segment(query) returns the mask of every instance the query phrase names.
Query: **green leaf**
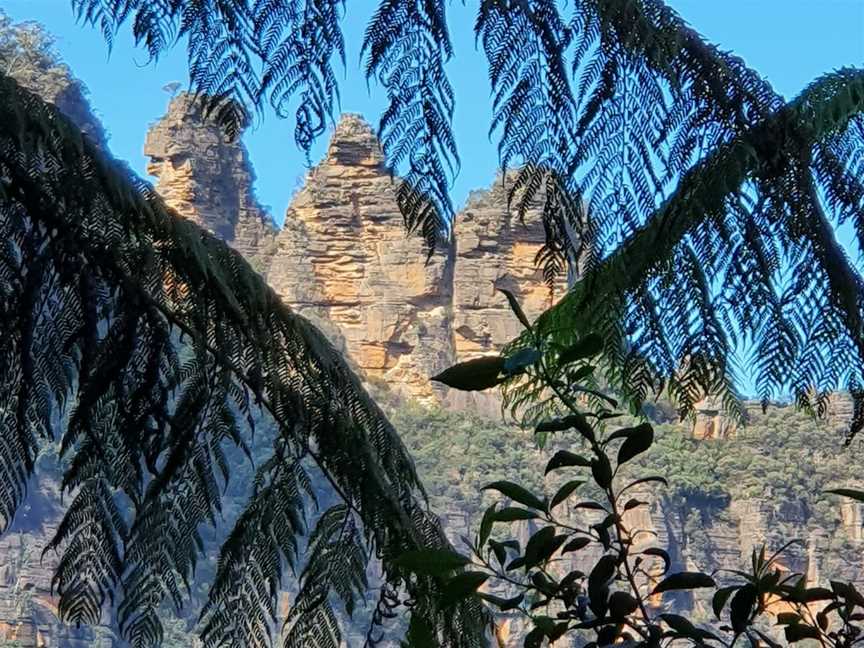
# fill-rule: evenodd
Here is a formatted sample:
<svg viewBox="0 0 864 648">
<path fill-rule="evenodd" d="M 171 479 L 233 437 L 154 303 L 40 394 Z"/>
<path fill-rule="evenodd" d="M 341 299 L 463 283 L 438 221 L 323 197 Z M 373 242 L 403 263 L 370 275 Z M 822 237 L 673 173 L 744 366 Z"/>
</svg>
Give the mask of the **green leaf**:
<svg viewBox="0 0 864 648">
<path fill-rule="evenodd" d="M 430 379 L 442 383 L 452 388 L 464 391 L 480 391 L 497 386 L 507 378 L 503 375 L 505 368 L 505 359 L 499 356 L 486 356 L 458 363 L 450 367 L 439 374 Z"/>
<path fill-rule="evenodd" d="M 564 431 L 572 428 L 573 426 L 566 416 L 565 418 L 555 418 L 542 421 L 535 427 L 535 433 L 554 433 Z"/>
<path fill-rule="evenodd" d="M 668 552 L 663 549 L 655 547 L 651 547 L 641 551 L 642 554 L 651 556 L 660 557 L 664 562 L 664 566 L 663 573 L 665 574 L 670 568 L 671 564 L 671 560 Z"/>
<path fill-rule="evenodd" d="M 653 443 L 654 439 L 654 434 L 653 427 L 649 424 L 645 423 L 633 428 L 628 428 L 624 442 L 619 449 L 617 461 L 618 465 L 622 465 L 639 454 L 643 453 L 649 449 Z"/>
<path fill-rule="evenodd" d="M 568 380 L 572 383 L 582 380 L 590 375 L 595 371 L 596 367 L 592 365 L 585 365 L 572 372 L 567 375 Z"/>
<path fill-rule="evenodd" d="M 477 596 L 483 600 L 488 602 L 497 607 L 501 611 L 508 611 L 516 608 L 520 605 L 524 598 L 524 593 L 521 593 L 514 597 L 506 599 L 482 592 L 478 592 Z"/>
<path fill-rule="evenodd" d="M 736 586 L 728 586 L 717 590 L 712 598 L 712 608 L 718 621 L 721 617 L 722 611 L 732 593 L 739 588 Z"/>
<path fill-rule="evenodd" d="M 571 480 L 561 486 L 553 497 L 549 505 L 550 512 L 555 507 L 567 499 L 577 488 L 585 483 L 583 480 Z"/>
<path fill-rule="evenodd" d="M 591 610 L 599 617 L 605 616 L 608 607 L 607 602 L 609 586 L 616 575 L 617 560 L 615 556 L 607 554 L 601 557 L 597 562 L 588 577 L 588 593 Z"/>
<path fill-rule="evenodd" d="M 809 603 L 825 600 L 832 600 L 834 597 L 834 592 L 829 589 L 821 587 L 815 587 L 811 588 L 808 588 L 803 591 L 800 596 L 802 602 Z"/>
<path fill-rule="evenodd" d="M 583 549 L 591 543 L 591 538 L 582 536 L 575 538 L 565 545 L 562 550 L 562 554 Z"/>
<path fill-rule="evenodd" d="M 852 583 L 845 583 L 831 580 L 831 586 L 832 590 L 845 600 L 854 604 L 860 607 L 864 607 L 864 596 L 861 595 Z"/>
<path fill-rule="evenodd" d="M 545 475 L 560 468 L 573 466 L 584 467 L 590 467 L 591 463 L 588 459 L 582 456 L 566 450 L 560 450 L 555 453 L 546 466 Z"/>
<path fill-rule="evenodd" d="M 458 574 L 449 580 L 442 589 L 441 596 L 442 606 L 446 608 L 451 606 L 474 593 L 481 586 L 488 580 L 489 574 L 478 571 L 469 571 Z"/>
<path fill-rule="evenodd" d="M 531 576 L 531 581 L 537 590 L 545 596 L 549 597 L 553 596 L 557 586 L 555 582 L 548 577 L 541 571 L 535 571 Z"/>
<path fill-rule="evenodd" d="M 524 554 L 525 564 L 529 568 L 548 560 L 563 543 L 567 539 L 567 535 L 556 535 L 556 528 L 553 526 L 547 526 L 533 534 L 526 545 Z"/>
<path fill-rule="evenodd" d="M 610 617 L 617 621 L 621 621 L 638 609 L 638 603 L 635 597 L 626 592 L 620 591 L 616 591 L 610 596 L 608 604 Z"/>
<path fill-rule="evenodd" d="M 709 638 L 716 638 L 712 634 L 698 628 L 691 622 L 683 616 L 673 614 L 665 613 L 659 615 L 659 618 L 665 622 L 675 633 L 682 636 L 693 640 L 702 645 L 704 639 Z"/>
<path fill-rule="evenodd" d="M 535 434 L 553 433 L 564 431 L 575 428 L 585 439 L 592 443 L 596 440 L 593 428 L 584 415 L 576 412 L 565 417 L 546 420 L 538 424 L 535 430 Z"/>
<path fill-rule="evenodd" d="M 541 357 L 541 352 L 534 348 L 524 348 L 519 350 L 514 354 L 505 359 L 503 372 L 509 376 L 517 375 L 523 373 L 526 368 L 533 365 L 539 361 Z"/>
<path fill-rule="evenodd" d="M 758 594 L 756 587 L 751 584 L 747 584 L 737 590 L 730 604 L 730 619 L 733 630 L 737 633 L 743 632 L 749 624 L 751 614 L 756 603 Z"/>
<path fill-rule="evenodd" d="M 824 492 L 831 494 L 835 494 L 861 502 L 864 502 L 864 491 L 846 488 L 839 488 L 837 489 L 830 489 Z"/>
<path fill-rule="evenodd" d="M 785 627 L 784 632 L 786 639 L 789 643 L 793 643 L 807 639 L 814 639 L 818 640 L 821 636 L 819 630 L 809 625 L 803 624 L 793 624 Z"/>
<path fill-rule="evenodd" d="M 593 427 L 583 415 L 577 412 L 575 412 L 565 418 L 589 443 L 595 443 L 596 439 Z"/>
<path fill-rule="evenodd" d="M 652 593 L 655 594 L 673 590 L 686 590 L 709 587 L 715 587 L 715 581 L 709 575 L 699 572 L 678 572 L 669 576 L 659 583 L 654 589 Z"/>
<path fill-rule="evenodd" d="M 478 544 L 480 548 L 485 544 L 491 534 L 494 523 L 497 520 L 496 515 L 497 503 L 495 503 L 486 509 L 486 510 L 481 521 L 479 533 Z"/>
<path fill-rule="evenodd" d="M 789 625 L 796 624 L 802 621 L 802 617 L 798 614 L 793 612 L 782 612 L 777 614 L 777 625 Z"/>
<path fill-rule="evenodd" d="M 592 474 L 597 485 L 601 488 L 606 489 L 611 483 L 613 475 L 612 468 L 608 458 L 605 454 L 601 454 L 592 460 L 591 466 Z"/>
<path fill-rule="evenodd" d="M 536 627 L 529 632 L 524 639 L 523 648 L 541 648 L 546 635 L 544 631 L 539 627 Z"/>
<path fill-rule="evenodd" d="M 539 514 L 535 512 L 517 507 L 504 507 L 496 512 L 495 517 L 495 522 L 508 522 L 535 519 L 539 517 Z"/>
<path fill-rule="evenodd" d="M 502 566 L 505 564 L 507 557 L 507 549 L 511 541 L 504 543 L 498 542 L 492 539 L 489 543 L 498 561 Z M 515 549 L 518 553 L 518 543 L 516 543 Z"/>
<path fill-rule="evenodd" d="M 531 324 L 512 291 L 502 288 L 496 289 L 503 294 L 504 294 L 507 299 L 511 309 L 516 316 L 526 329 L 530 331 L 532 328 Z"/>
<path fill-rule="evenodd" d="M 469 558 L 450 550 L 438 549 L 424 549 L 403 553 L 394 560 L 394 564 L 414 573 L 435 576 L 442 576 L 456 569 L 463 567 L 471 562 Z"/>
<path fill-rule="evenodd" d="M 580 360 L 589 358 L 598 355 L 603 349 L 603 340 L 598 334 L 590 334 L 581 338 L 570 347 L 561 353 L 558 361 L 561 366 Z"/>
<path fill-rule="evenodd" d="M 516 502 L 535 509 L 542 510 L 546 508 L 544 501 L 520 485 L 507 481 L 496 481 L 485 486 L 482 490 L 496 490 Z"/>
<path fill-rule="evenodd" d="M 585 501 L 576 504 L 572 507 L 575 509 L 599 510 L 608 512 L 606 508 L 601 504 L 595 501 Z"/>
</svg>

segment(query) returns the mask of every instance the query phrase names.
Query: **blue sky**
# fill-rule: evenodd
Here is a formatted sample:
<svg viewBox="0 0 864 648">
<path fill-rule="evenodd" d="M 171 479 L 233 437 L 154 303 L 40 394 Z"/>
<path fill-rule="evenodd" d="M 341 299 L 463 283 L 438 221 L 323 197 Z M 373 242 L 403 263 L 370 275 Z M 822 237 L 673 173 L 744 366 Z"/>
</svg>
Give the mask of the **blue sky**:
<svg viewBox="0 0 864 648">
<path fill-rule="evenodd" d="M 767 78 L 781 94 L 792 96 L 820 74 L 845 65 L 864 65 L 864 0 L 669 0 L 671 5 L 706 37 L 742 57 Z M 44 24 L 58 39 L 58 51 L 90 89 L 91 102 L 110 133 L 111 150 L 143 174 L 145 162 L 142 147 L 147 126 L 163 114 L 169 97 L 161 88 L 170 81 L 187 81 L 185 53 L 181 46 L 150 65 L 146 53 L 133 47 L 129 30 L 118 37 L 110 57 L 98 31 L 75 24 L 69 0 L 3 0 L 3 9 L 16 20 L 35 20 Z M 472 30 L 476 0 L 451 2 L 450 12 L 456 56 L 449 69 L 457 94 L 456 133 L 462 159 L 462 170 L 453 187 L 454 200 L 461 205 L 470 190 L 488 185 L 494 177 L 497 159 L 495 145 L 487 137 L 490 115 L 488 82 L 483 56 L 475 50 Z M 271 207 L 274 218 L 280 223 L 289 199 L 305 175 L 305 159 L 292 143 L 293 124 L 269 115 L 245 137 L 257 175 L 256 192 L 263 203 Z M 344 26 L 348 48 L 348 64 L 342 76 L 342 110 L 361 113 L 374 124 L 383 105 L 383 93 L 373 84 L 370 95 L 359 64 L 359 49 L 364 27 L 375 6 L 375 0 L 349 0 Z M 313 161 L 322 155 L 326 141 L 320 141 L 313 153 Z"/>
</svg>

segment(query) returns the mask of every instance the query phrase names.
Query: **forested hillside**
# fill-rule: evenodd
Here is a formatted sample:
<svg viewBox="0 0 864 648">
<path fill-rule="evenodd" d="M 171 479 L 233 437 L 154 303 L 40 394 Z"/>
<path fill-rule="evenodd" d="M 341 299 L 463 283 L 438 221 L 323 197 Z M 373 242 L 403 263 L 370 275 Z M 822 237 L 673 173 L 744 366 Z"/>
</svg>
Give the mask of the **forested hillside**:
<svg viewBox="0 0 864 648">
<path fill-rule="evenodd" d="M 303 99 L 319 111 L 316 124 L 301 105 L 294 136 L 304 149 L 332 123 L 330 146 L 291 199 L 282 224 L 256 200 L 253 163 L 242 142 L 247 102 L 261 102 L 274 78 L 316 84 L 283 64 L 238 91 L 173 95 L 163 119 L 141 131 L 153 187 L 111 158 L 107 136 L 87 104 L 85 88 L 57 58 L 40 27 L 0 20 L 0 126 L 0 287 L 4 328 L 0 460 L 0 612 L 0 642 L 27 648 L 126 647 L 264 648 L 278 632 L 286 647 L 478 648 L 492 633 L 500 648 L 583 645 L 584 631 L 597 632 L 593 648 L 641 638 L 656 648 L 662 638 L 702 644 L 730 600 L 729 648 L 746 634 L 752 645 L 817 638 L 834 648 L 856 645 L 864 602 L 864 518 L 857 434 L 864 426 L 860 331 L 864 284 L 831 229 L 853 221 L 864 242 L 864 188 L 847 171 L 860 168 L 864 76 L 852 69 L 829 74 L 788 103 L 742 63 L 706 45 L 659 0 L 581 3 L 571 27 L 559 21 L 555 2 L 523 13 L 529 3 L 481 3 L 477 39 L 490 59 L 494 121 L 503 131 L 498 179 L 457 209 L 450 202 L 443 163 L 458 161 L 451 133 L 445 18 L 385 0 L 367 32 L 369 74 L 387 86 L 391 107 L 377 132 L 359 115 L 336 116 L 330 59 L 339 48 L 338 7 L 299 30 L 325 83 Z M 255 29 L 223 44 L 228 57 L 263 56 L 298 15 L 281 3 L 226 4 L 183 14 L 183 34 Z M 155 59 L 182 3 L 174 3 L 155 24 L 142 4 L 95 8 L 107 36 L 132 13 Z M 405 23 L 422 35 L 434 87 L 416 111 L 399 102 L 430 81 L 408 74 Z M 732 359 L 737 333 L 752 342 L 759 403 L 739 399 Z M 754 581 L 719 589 L 713 599 L 699 592 L 752 560 Z M 584 65 L 579 99 L 572 95 L 563 53 L 580 38 L 571 75 Z M 776 594 L 786 606 L 767 615 L 786 627 L 785 635 L 758 619 Z M 189 51 L 197 81 L 226 71 L 196 57 Z M 525 64 L 510 40 L 531 50 L 552 77 Z M 583 201 L 575 169 L 590 167 Z M 611 118 L 603 110 L 618 94 L 625 96 Z M 257 76 L 252 65 L 219 78 Z M 235 20 L 208 20 L 229 6 Z M 796 406 L 771 401 L 790 392 Z M 504 573 L 524 568 L 524 582 Z"/>
<path fill-rule="evenodd" d="M 777 549 L 789 540 L 801 540 L 784 554 L 785 568 L 806 575 L 810 584 L 824 584 L 827 578 L 864 583 L 862 505 L 825 494 L 826 489 L 859 481 L 859 450 L 843 446 L 846 421 L 835 417 L 819 422 L 789 406 L 773 405 L 763 414 L 757 403 L 752 404 L 749 423 L 721 439 L 694 439 L 691 421 L 657 423 L 655 446 L 627 470 L 630 476 L 664 475 L 670 485 L 651 487 L 638 495 L 651 505 L 637 520 L 638 526 L 653 534 L 673 559 L 673 571 L 685 570 L 711 572 L 720 568 L 739 569 L 749 563 L 751 551 L 765 543 L 769 549 Z M 444 515 L 445 526 L 458 547 L 462 536 L 473 537 L 484 509 L 498 494 L 480 491 L 485 484 L 504 479 L 541 490 L 543 469 L 556 447 L 537 451 L 530 432 L 487 418 L 405 405 L 393 410 L 392 416 L 412 452 L 431 497 L 432 507 Z M 672 595 L 665 603 L 674 611 L 698 622 L 708 621 L 712 615 L 708 601 Z M 589 569 L 592 556 L 581 554 L 569 566 L 573 569 Z M 558 444 L 575 450 L 582 445 L 575 433 Z M 537 529 L 529 521 L 520 535 L 523 540 Z M 620 425 L 634 422 L 625 418 Z"/>
</svg>

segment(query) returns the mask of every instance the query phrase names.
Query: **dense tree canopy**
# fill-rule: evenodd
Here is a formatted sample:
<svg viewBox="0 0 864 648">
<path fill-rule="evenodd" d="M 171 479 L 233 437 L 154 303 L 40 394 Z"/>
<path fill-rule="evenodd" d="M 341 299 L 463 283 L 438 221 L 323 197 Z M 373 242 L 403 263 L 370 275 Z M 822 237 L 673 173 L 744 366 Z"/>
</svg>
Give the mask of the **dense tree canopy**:
<svg viewBox="0 0 864 648">
<path fill-rule="evenodd" d="M 482 645 L 481 608 L 470 601 L 444 610 L 436 604 L 437 580 L 404 571 L 395 558 L 403 551 L 445 544 L 440 529 L 426 509 L 413 465 L 394 430 L 320 333 L 286 308 L 235 253 L 167 210 L 152 190 L 110 160 L 59 113 L 5 75 L 0 80 L 0 288 L 2 292 L 0 514 L 7 525 L 20 501 L 40 448 L 58 434 L 70 464 L 63 483 L 74 495 L 54 544 L 63 554 L 56 582 L 66 619 L 92 623 L 107 605 L 117 609 L 124 633 L 137 646 L 157 645 L 162 635 L 158 612 L 164 601 L 179 602 L 202 549 L 197 529 L 217 516 L 228 468 L 224 447 L 247 448 L 257 408 L 276 427 L 270 459 L 262 463 L 250 501 L 224 545 L 204 622 L 208 646 L 268 645 L 277 591 L 286 564 L 299 564 L 301 591 L 289 618 L 286 646 L 338 646 L 334 602 L 349 610 L 365 589 L 369 557 L 381 558 L 380 622 L 409 596 L 412 616 L 431 626 L 443 646 Z M 799 97 L 786 101 L 742 61 L 707 44 L 660 0 L 482 0 L 475 31 L 489 62 L 493 112 L 502 165 L 519 167 L 510 195 L 517 210 L 541 200 L 548 241 L 538 257 L 550 279 L 570 266 L 585 273 L 572 292 L 537 324 L 553 357 L 589 331 L 602 331 L 605 377 L 635 405 L 651 391 L 667 387 L 685 412 L 708 391 L 721 392 L 730 408 L 736 403 L 731 351 L 741 339 L 755 349 L 759 388 L 765 398 L 790 389 L 802 405 L 820 407 L 825 390 L 843 382 L 858 391 L 864 358 L 861 321 L 863 279 L 834 239 L 834 227 L 848 222 L 864 244 L 864 187 L 861 183 L 864 71 L 841 70 L 814 81 Z M 336 110 L 338 91 L 333 62 L 344 53 L 340 27 L 347 4 L 330 0 L 71 0 L 80 19 L 99 28 L 109 44 L 125 22 L 154 58 L 185 38 L 193 86 L 234 134 L 252 111 L 271 105 L 280 116 L 294 111 L 295 140 L 306 151 Z M 365 34 L 366 74 L 384 88 L 390 101 L 379 127 L 385 155 L 406 180 L 397 190 L 408 228 L 421 230 L 430 246 L 449 234 L 453 210 L 447 187 L 459 164 L 451 123 L 455 100 L 444 66 L 453 54 L 447 30 L 446 0 L 383 0 Z M 542 383 L 529 373 L 508 389 L 510 402 L 542 417 Z M 337 503 L 315 510 L 312 476 L 327 479 Z"/>
</svg>

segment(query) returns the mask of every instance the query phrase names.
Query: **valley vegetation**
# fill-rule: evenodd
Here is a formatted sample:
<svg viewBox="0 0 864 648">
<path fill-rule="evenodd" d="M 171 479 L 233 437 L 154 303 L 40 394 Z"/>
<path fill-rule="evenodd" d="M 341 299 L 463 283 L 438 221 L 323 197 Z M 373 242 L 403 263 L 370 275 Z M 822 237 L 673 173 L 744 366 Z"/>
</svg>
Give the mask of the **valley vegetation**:
<svg viewBox="0 0 864 648">
<path fill-rule="evenodd" d="M 403 439 L 339 354 L 318 330 L 286 307 L 238 253 L 166 207 L 158 195 L 52 104 L 35 94 L 6 58 L 0 85 L 0 406 L 0 523 L 11 523 L 43 451 L 58 440 L 68 507 L 50 546 L 61 554 L 54 581 L 64 621 L 96 625 L 110 609 L 123 638 L 137 648 L 161 645 L 165 606 L 183 607 L 206 546 L 201 530 L 217 524 L 235 453 L 250 455 L 254 430 L 270 433 L 246 502 L 224 539 L 200 621 L 204 646 L 269 646 L 276 628 L 276 596 L 292 566 L 299 586 L 281 638 L 286 647 L 338 646 L 343 637 L 338 611 L 350 613 L 376 591 L 366 644 L 375 645 L 391 618 L 409 619 L 409 646 L 486 646 L 490 608 L 526 605 L 475 596 L 481 577 L 463 568 L 424 497 L 423 485 Z M 759 553 L 728 594 L 732 625 L 715 636 L 670 613 L 651 614 L 631 571 L 631 532 L 615 509 L 620 491 L 606 441 L 624 439 L 616 461 L 621 465 L 650 447 L 654 431 L 646 422 L 601 434 L 610 393 L 635 415 L 652 393 L 667 395 L 683 417 L 707 394 L 718 394 L 730 415 L 744 418 L 731 355 L 740 338 L 751 342 L 759 393 L 765 402 L 790 392 L 801 409 L 824 414 L 831 390 L 845 386 L 856 400 L 849 439 L 864 427 L 862 277 L 834 236 L 843 225 L 864 236 L 864 185 L 860 184 L 864 72 L 845 68 L 816 79 L 797 98 L 783 98 L 741 60 L 708 44 L 660 0 L 484 0 L 477 5 L 476 37 L 488 61 L 501 167 L 518 167 L 510 202 L 519 211 L 540 200 L 548 239 L 537 260 L 551 281 L 568 271 L 575 281 L 568 294 L 498 358 L 484 359 L 479 388 L 502 385 L 507 403 L 528 429 L 575 430 L 587 441 L 588 466 L 607 518 L 587 536 L 606 551 L 585 573 L 590 619 L 578 595 L 580 576 L 571 576 L 566 588 L 551 580 L 544 565 L 565 540 L 542 497 L 499 484 L 497 489 L 549 524 L 519 566 L 532 580 L 513 584 L 558 603 L 565 618 L 533 614 L 531 642 L 561 636 L 581 624 L 603 645 L 625 638 L 647 642 L 774 641 L 754 624 L 771 598 L 789 603 L 785 637 L 844 647 L 858 641 L 859 594 L 848 586 L 800 588 Z M 339 90 L 334 67 L 344 47 L 338 21 L 351 8 L 336 0 L 186 1 L 72 0 L 74 12 L 110 42 L 126 24 L 153 59 L 180 41 L 187 46 L 191 82 L 230 135 L 265 105 L 293 123 L 295 140 L 306 151 L 332 118 Z M 365 73 L 389 98 L 378 130 L 388 163 L 403 176 L 397 195 L 408 229 L 422 234 L 431 250 L 449 235 L 453 210 L 447 188 L 460 163 L 451 126 L 455 100 L 445 72 L 452 53 L 444 1 L 383 0 L 365 34 Z M 485 559 L 492 525 L 508 521 L 486 508 L 473 555 Z M 660 582 L 667 591 L 715 583 L 701 572 Z M 568 376 L 567 353 L 593 358 L 596 369 Z M 811 620 L 809 602 L 829 604 Z M 587 405 L 574 406 L 571 388 L 584 395 Z M 506 545 L 505 558 L 529 550 Z M 430 554 L 448 569 L 431 570 Z"/>
</svg>

